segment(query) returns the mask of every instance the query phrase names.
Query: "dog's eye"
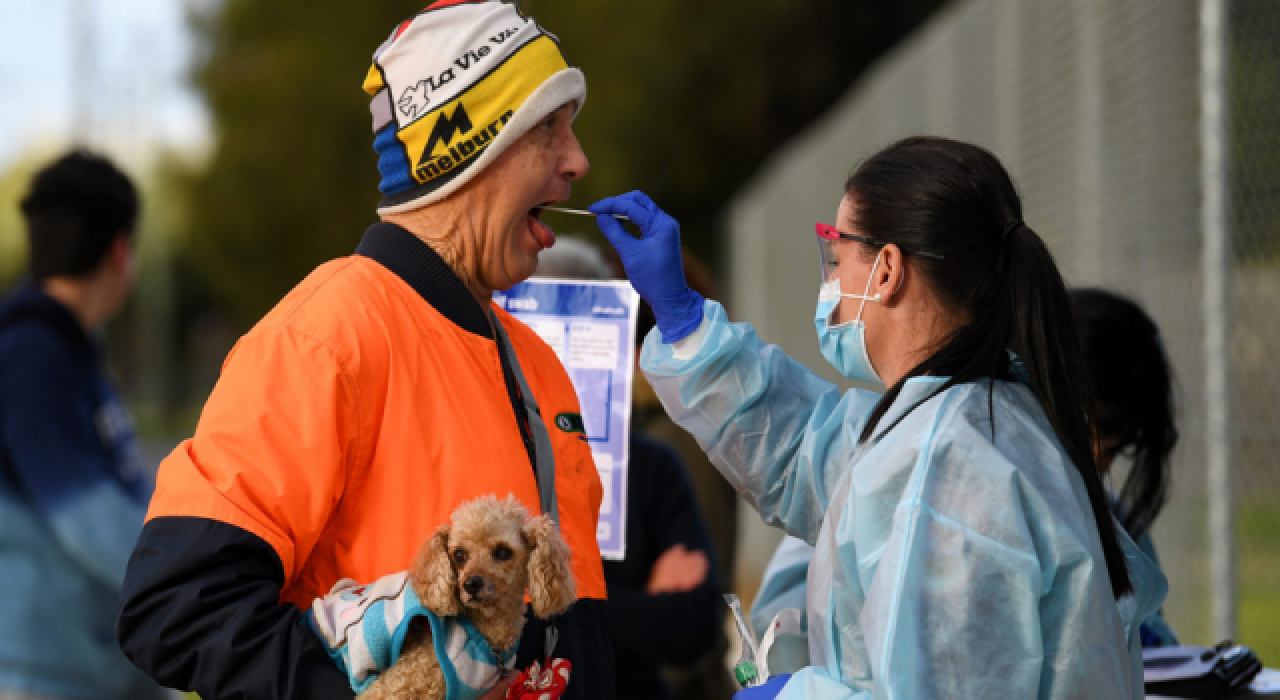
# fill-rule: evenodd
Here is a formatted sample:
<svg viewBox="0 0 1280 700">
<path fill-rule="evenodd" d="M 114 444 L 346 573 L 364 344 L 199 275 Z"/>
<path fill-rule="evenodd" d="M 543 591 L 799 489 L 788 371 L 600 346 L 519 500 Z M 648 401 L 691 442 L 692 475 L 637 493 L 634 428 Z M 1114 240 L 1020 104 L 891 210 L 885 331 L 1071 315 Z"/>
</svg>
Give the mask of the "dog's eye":
<svg viewBox="0 0 1280 700">
<path fill-rule="evenodd" d="M 497 561 L 506 561 L 512 559 L 513 553 L 510 547 L 504 544 L 499 544 L 493 551 L 493 558 Z"/>
<path fill-rule="evenodd" d="M 469 556 L 465 549 L 458 549 L 453 552 L 453 559 L 456 566 L 461 567 L 467 563 Z"/>
</svg>

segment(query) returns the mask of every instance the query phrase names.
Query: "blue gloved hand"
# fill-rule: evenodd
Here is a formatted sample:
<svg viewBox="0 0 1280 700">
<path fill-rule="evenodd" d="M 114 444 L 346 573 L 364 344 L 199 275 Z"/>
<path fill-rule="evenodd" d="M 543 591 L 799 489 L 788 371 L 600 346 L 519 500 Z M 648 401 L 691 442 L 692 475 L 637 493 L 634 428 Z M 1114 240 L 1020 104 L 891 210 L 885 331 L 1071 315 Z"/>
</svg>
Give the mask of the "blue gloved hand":
<svg viewBox="0 0 1280 700">
<path fill-rule="evenodd" d="M 651 307 L 664 343 L 675 343 L 695 331 L 702 321 L 704 298 L 688 287 L 684 277 L 678 222 L 664 212 L 643 192 L 634 191 L 620 196 L 607 198 L 592 205 L 587 210 L 597 215 L 597 223 L 602 232 L 617 251 L 633 287 Z M 614 214 L 627 216 L 641 231 L 643 238 L 637 239 L 624 229 Z"/>
<path fill-rule="evenodd" d="M 747 688 L 740 691 L 733 696 L 733 700 L 773 700 L 781 691 L 784 686 L 791 676 L 791 674 L 772 675 L 762 686 Z"/>
</svg>

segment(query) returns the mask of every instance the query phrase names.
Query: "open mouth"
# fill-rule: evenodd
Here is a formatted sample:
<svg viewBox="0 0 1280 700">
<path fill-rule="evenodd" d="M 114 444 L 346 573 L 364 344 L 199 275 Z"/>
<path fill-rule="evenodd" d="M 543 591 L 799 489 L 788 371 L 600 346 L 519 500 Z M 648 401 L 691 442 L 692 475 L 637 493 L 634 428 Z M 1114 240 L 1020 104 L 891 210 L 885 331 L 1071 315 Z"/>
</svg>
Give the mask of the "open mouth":
<svg viewBox="0 0 1280 700">
<path fill-rule="evenodd" d="M 529 215 L 540 221 L 541 216 L 547 207 L 557 204 L 559 200 L 548 200 L 530 209 Z"/>
<path fill-rule="evenodd" d="M 555 203 L 551 201 L 547 201 L 532 208 L 529 212 L 529 226 L 535 240 L 542 249 L 546 249 L 552 247 L 555 243 L 556 237 L 553 231 L 540 218 L 545 206 Z"/>
</svg>

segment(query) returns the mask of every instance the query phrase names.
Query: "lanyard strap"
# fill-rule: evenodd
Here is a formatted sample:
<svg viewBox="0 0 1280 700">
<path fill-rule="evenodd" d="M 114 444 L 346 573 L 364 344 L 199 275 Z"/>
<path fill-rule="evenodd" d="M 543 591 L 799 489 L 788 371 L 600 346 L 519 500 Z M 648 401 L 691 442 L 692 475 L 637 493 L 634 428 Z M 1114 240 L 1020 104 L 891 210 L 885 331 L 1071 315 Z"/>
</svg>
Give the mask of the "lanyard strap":
<svg viewBox="0 0 1280 700">
<path fill-rule="evenodd" d="M 542 512 L 551 516 L 552 520 L 559 526 L 558 508 L 555 487 L 555 457 L 547 428 L 541 416 L 540 410 L 526 380 L 515 353 L 512 349 L 506 332 L 496 315 L 490 314 L 499 350 L 507 361 L 517 381 L 529 427 L 534 442 L 536 458 L 535 469 Z"/>
</svg>

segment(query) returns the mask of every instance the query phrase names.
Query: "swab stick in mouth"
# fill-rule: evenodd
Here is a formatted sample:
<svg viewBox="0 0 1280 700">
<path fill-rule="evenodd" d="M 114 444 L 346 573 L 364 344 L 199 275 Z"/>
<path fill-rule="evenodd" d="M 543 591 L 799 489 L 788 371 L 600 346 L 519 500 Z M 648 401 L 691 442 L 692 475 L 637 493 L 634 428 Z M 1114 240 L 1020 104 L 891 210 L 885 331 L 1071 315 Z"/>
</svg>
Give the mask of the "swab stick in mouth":
<svg viewBox="0 0 1280 700">
<path fill-rule="evenodd" d="M 545 210 L 590 217 L 595 218 L 596 214 L 583 210 L 555 206 L 545 205 L 540 208 Z M 626 215 L 616 215 L 615 213 L 614 217 L 622 221 L 631 221 Z"/>
</svg>

